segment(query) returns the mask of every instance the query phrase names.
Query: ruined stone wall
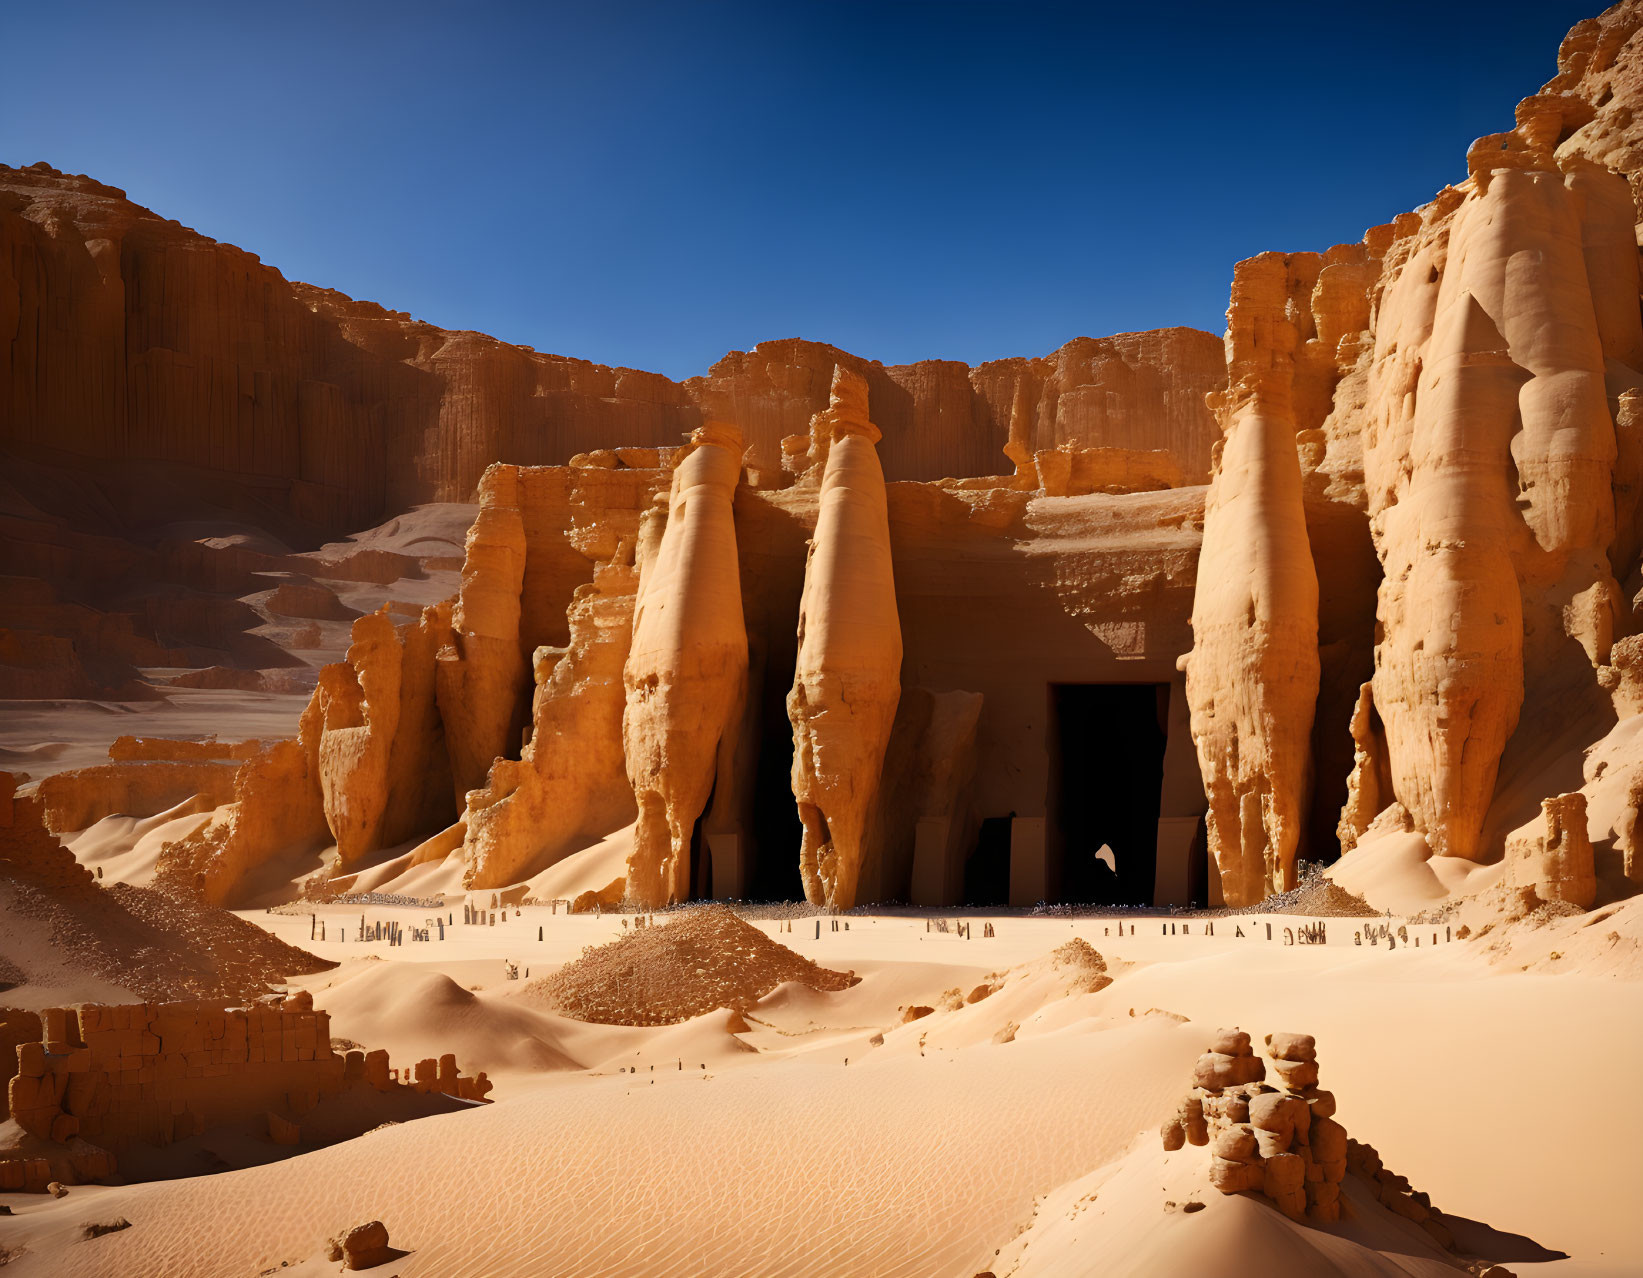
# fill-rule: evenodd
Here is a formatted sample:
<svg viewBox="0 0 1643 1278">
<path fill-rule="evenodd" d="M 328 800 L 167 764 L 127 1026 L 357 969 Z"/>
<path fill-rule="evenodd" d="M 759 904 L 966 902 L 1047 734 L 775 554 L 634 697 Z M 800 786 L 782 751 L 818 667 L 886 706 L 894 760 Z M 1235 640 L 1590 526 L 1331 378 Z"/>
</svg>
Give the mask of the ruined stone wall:
<svg viewBox="0 0 1643 1278">
<path fill-rule="evenodd" d="M 273 1008 L 231 1009 L 222 1004 L 188 1002 L 45 1009 L 42 1041 L 18 1045 L 18 1069 L 8 1093 L 10 1114 L 24 1129 L 60 1142 L 77 1135 L 116 1151 L 129 1142 L 164 1144 L 236 1118 L 285 1106 L 289 1092 L 331 1094 L 341 1089 L 345 1061 L 330 1049 L 329 1017 L 322 1012 Z"/>
<path fill-rule="evenodd" d="M 46 803 L 36 795 L 17 795 L 18 779 L 14 773 L 0 771 L 0 869 L 29 883 L 66 893 L 97 891 L 92 872 L 79 864 L 74 855 L 55 838 L 45 823 Z"/>
<path fill-rule="evenodd" d="M 390 1068 L 386 1051 L 337 1053 L 332 1049 L 328 1014 L 313 1009 L 311 996 L 300 994 L 282 1001 L 241 1008 L 210 1001 L 76 1006 L 39 1012 L 39 1038 L 15 1045 L 16 1070 L 7 1087 L 8 1114 L 24 1131 L 62 1144 L 80 1139 L 114 1154 L 133 1144 L 163 1146 L 222 1125 L 264 1120 L 275 1143 L 296 1143 L 302 1117 L 324 1099 L 357 1084 L 385 1091 L 400 1086 L 480 1101 L 490 1088 L 485 1076 L 461 1078 L 452 1056 L 417 1063 L 415 1075 Z M 29 1170 L 18 1160 L 0 1163 L 0 1188 L 21 1188 Z"/>
</svg>

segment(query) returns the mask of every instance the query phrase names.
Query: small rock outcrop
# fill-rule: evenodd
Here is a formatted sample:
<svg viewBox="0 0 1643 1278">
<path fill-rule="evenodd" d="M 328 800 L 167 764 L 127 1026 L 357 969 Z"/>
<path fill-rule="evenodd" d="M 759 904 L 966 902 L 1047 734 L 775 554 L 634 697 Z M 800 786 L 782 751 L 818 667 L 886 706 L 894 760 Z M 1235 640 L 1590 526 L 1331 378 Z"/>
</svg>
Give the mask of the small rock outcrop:
<svg viewBox="0 0 1643 1278">
<path fill-rule="evenodd" d="M 1315 1039 L 1309 1034 L 1277 1033 L 1266 1035 L 1265 1044 L 1277 1085 L 1267 1082 L 1267 1066 L 1254 1051 L 1249 1034 L 1237 1029 L 1221 1029 L 1194 1067 L 1194 1087 L 1159 1129 L 1165 1151 L 1176 1151 L 1187 1145 L 1210 1147 L 1209 1182 L 1224 1193 L 1260 1193 L 1291 1219 L 1329 1223 L 1341 1218 L 1340 1189 L 1349 1169 L 1370 1184 L 1378 1200 L 1391 1211 L 1421 1226 L 1442 1248 L 1453 1248 L 1454 1239 L 1425 1195 L 1412 1190 L 1407 1180 L 1386 1171 L 1372 1147 L 1349 1140 L 1345 1128 L 1335 1119 L 1336 1097 L 1318 1086 L 1320 1075 Z"/>
<path fill-rule="evenodd" d="M 373 1220 L 354 1227 L 328 1245 L 327 1257 L 334 1261 L 341 1261 L 346 1271 L 368 1270 L 386 1263 L 399 1253 L 390 1248 L 388 1230 L 380 1220 Z"/>
<path fill-rule="evenodd" d="M 1593 850 L 1587 827 L 1587 802 L 1585 793 L 1577 791 L 1543 799 L 1540 818 L 1527 832 L 1518 833 L 1507 841 L 1508 876 L 1514 885 L 1532 889 L 1536 897 L 1545 902 L 1562 903 L 1588 910 L 1595 903 L 1598 889 Z"/>
<path fill-rule="evenodd" d="M 451 820 L 450 769 L 435 692 L 435 654 L 448 632 L 438 609 L 428 608 L 415 623 L 398 629 L 386 609 L 360 617 L 354 624 L 347 660 L 322 669 L 315 694 L 320 720 L 317 761 L 326 818 L 344 868 L 379 848 L 397 844 Z"/>
</svg>

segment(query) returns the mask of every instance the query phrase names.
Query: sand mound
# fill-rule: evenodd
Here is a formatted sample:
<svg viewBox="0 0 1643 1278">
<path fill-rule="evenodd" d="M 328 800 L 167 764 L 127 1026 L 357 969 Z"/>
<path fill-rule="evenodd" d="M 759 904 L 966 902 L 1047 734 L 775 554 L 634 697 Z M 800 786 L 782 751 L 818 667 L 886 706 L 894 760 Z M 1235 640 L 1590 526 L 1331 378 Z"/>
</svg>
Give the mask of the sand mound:
<svg viewBox="0 0 1643 1278">
<path fill-rule="evenodd" d="M 1342 887 L 1326 876 L 1322 867 L 1309 863 L 1301 863 L 1297 887 L 1286 892 L 1270 896 L 1255 906 L 1236 913 L 1270 913 L 1319 917 L 1377 917 L 1381 913 L 1365 900 Z"/>
<path fill-rule="evenodd" d="M 784 982 L 796 982 L 823 992 L 840 991 L 856 983 L 856 976 L 823 968 L 775 942 L 723 906 L 695 909 L 664 925 L 639 930 L 609 944 L 585 950 L 583 956 L 528 988 L 563 1014 L 576 1019 L 607 1024 L 640 1025 L 674 1024 L 722 1007 L 746 1009 Z"/>
<path fill-rule="evenodd" d="M 469 1071 L 483 1069 L 494 1078 L 500 1070 L 539 1072 L 582 1068 L 583 1063 L 570 1055 L 559 1042 L 558 1022 L 542 1011 L 471 992 L 446 975 L 419 964 L 351 959 L 325 981 L 304 983 L 314 993 L 317 1006 L 331 1015 L 333 1031 L 359 1042 L 386 1049 L 394 1060 L 417 1060 L 451 1051 Z"/>
<path fill-rule="evenodd" d="M 1082 938 L 1076 937 L 1053 950 L 1050 956 L 1056 967 L 1072 974 L 1076 984 L 1084 992 L 1095 992 L 1111 983 L 1104 957 Z"/>
<path fill-rule="evenodd" d="M 56 987 L 56 998 L 67 1000 L 90 977 L 83 996 L 100 1000 L 112 985 L 146 1001 L 199 998 L 250 999 L 294 975 L 323 971 L 334 965 L 289 944 L 226 911 L 173 898 L 156 890 L 121 884 L 84 893 L 58 894 L 21 880 L 0 878 L 0 906 L 12 924 L 0 938 L 0 965 L 7 962 L 21 970 L 25 983 Z"/>
</svg>

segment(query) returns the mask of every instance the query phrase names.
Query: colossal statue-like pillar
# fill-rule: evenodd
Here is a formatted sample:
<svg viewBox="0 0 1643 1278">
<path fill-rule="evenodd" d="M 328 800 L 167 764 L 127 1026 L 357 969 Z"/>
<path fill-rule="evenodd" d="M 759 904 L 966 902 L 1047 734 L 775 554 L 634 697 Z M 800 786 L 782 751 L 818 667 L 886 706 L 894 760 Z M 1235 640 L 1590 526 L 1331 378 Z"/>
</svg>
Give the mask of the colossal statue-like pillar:
<svg viewBox="0 0 1643 1278">
<path fill-rule="evenodd" d="M 1209 848 L 1220 874 L 1224 902 L 1244 906 L 1294 885 L 1294 864 L 1310 780 L 1310 739 L 1320 674 L 1317 643 L 1318 585 L 1307 533 L 1292 398 L 1293 352 L 1299 336 L 1286 314 L 1291 281 L 1288 261 L 1281 254 L 1264 254 L 1237 266 L 1227 336 L 1230 388 L 1214 402 L 1225 433 L 1207 502 L 1192 617 L 1193 649 L 1182 659 L 1194 738 L 1209 806 L 1207 821 Z"/>
<path fill-rule="evenodd" d="M 844 910 L 855 904 L 865 826 L 877 791 L 883 761 L 899 699 L 902 643 L 894 586 L 884 477 L 875 446 L 881 435 L 868 419 L 866 380 L 843 367 L 835 367 L 829 408 L 811 419 L 811 455 L 826 447 L 817 521 L 809 552 L 799 617 L 797 666 L 786 706 L 794 731 L 793 789 L 803 827 L 800 868 L 808 901 Z"/>
<path fill-rule="evenodd" d="M 1635 313 L 1635 257 L 1610 208 L 1612 187 L 1583 164 L 1565 176 L 1533 126 L 1539 117 L 1520 106 L 1520 129 L 1473 145 L 1471 179 L 1448 225 L 1430 232 L 1430 270 L 1417 253 L 1382 301 L 1384 348 L 1396 344 L 1399 316 L 1430 309 L 1429 334 L 1401 325 L 1416 377 L 1402 394 L 1387 394 L 1385 374 L 1372 388 L 1389 416 L 1398 401 L 1411 405 L 1406 462 L 1366 451 L 1366 475 L 1381 474 L 1391 501 L 1376 517 L 1383 565 L 1374 700 L 1383 721 L 1396 794 L 1435 854 L 1479 859 L 1493 850 L 1482 837 L 1501 762 L 1530 690 L 1558 697 L 1569 684 L 1567 634 L 1595 666 L 1606 662 L 1618 594 L 1607 557 L 1616 530 L 1611 482 L 1617 447 L 1605 389 L 1605 347 L 1635 353 L 1634 329 L 1606 279 L 1590 280 L 1586 264 L 1627 263 Z"/>
<path fill-rule="evenodd" d="M 721 742 L 738 718 L 747 680 L 748 646 L 743 614 L 732 502 L 741 474 L 742 436 L 735 426 L 713 420 L 693 432 L 692 447 L 674 471 L 665 529 L 642 567 L 631 647 L 624 672 L 626 695 L 623 729 L 626 763 L 638 807 L 638 819 L 627 874 L 627 900 L 642 908 L 654 908 L 687 898 L 690 886 L 690 848 L 694 828 L 713 791 Z"/>
</svg>

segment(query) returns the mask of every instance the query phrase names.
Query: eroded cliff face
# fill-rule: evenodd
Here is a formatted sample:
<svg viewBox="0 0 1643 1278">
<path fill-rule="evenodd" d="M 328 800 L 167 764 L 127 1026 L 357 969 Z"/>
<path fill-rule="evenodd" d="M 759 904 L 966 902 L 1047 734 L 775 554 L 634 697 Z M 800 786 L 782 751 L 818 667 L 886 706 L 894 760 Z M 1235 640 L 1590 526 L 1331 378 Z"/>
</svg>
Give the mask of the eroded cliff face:
<svg viewBox="0 0 1643 1278">
<path fill-rule="evenodd" d="M 390 847 L 448 822 L 453 814 L 444 731 L 435 696 L 435 653 L 450 637 L 448 617 L 443 608 L 430 608 L 414 623 L 398 629 L 386 610 L 357 619 L 346 661 L 322 669 L 315 695 L 321 725 L 316 754 L 326 821 L 335 838 L 341 863 L 346 866 L 379 849 Z"/>
<path fill-rule="evenodd" d="M 629 823 L 633 817 L 633 794 L 625 776 L 621 746 L 622 668 L 629 649 L 637 575 L 631 565 L 608 563 L 597 566 L 593 582 L 578 587 L 569 609 L 570 642 L 565 646 L 536 648 L 531 736 L 517 760 L 504 755 L 492 761 L 485 786 L 468 793 L 462 854 L 465 864 L 464 883 L 476 889 L 503 887 L 528 877 L 587 841 Z"/>
<path fill-rule="evenodd" d="M 261 528 L 295 550 L 371 526 L 420 502 L 471 501 L 488 465 L 562 465 L 579 456 L 673 447 L 711 416 L 736 422 L 748 442 L 747 486 L 786 486 L 780 444 L 826 407 L 835 366 L 865 376 L 885 474 L 891 481 L 1005 475 L 1035 452 L 1085 450 L 1086 457 L 1056 459 L 1068 491 L 1129 490 L 1203 482 L 1215 429 L 1202 397 L 1225 382 L 1216 340 L 1190 328 L 1074 340 L 1047 358 L 1004 358 L 975 368 L 940 359 L 891 368 L 818 342 L 784 339 L 726 355 L 707 375 L 678 383 L 656 374 L 549 355 L 476 333 L 448 331 L 333 291 L 287 280 L 253 254 L 209 239 L 130 203 L 118 189 L 37 165 L 0 171 L 0 572 L 20 577 L 0 602 L 0 693 L 25 698 L 155 695 L 141 667 L 225 667 L 248 671 L 300 664 L 252 631 L 258 618 L 238 600 L 195 593 L 255 590 L 254 571 L 315 569 L 213 544 L 197 525 Z M 483 781 L 479 766 L 457 733 L 459 785 Z"/>
<path fill-rule="evenodd" d="M 652 373 L 549 355 L 476 333 L 448 331 L 334 291 L 289 281 L 254 255 L 162 219 L 107 185 L 40 166 L 0 169 L 0 443 L 23 450 L 44 447 L 85 459 L 150 461 L 257 482 L 259 498 L 334 535 L 363 528 L 421 501 L 468 500 L 489 464 L 546 465 L 601 448 L 674 446 L 704 420 L 703 403 L 730 402 L 749 444 L 751 480 L 781 483 L 780 441 L 826 407 L 833 367 L 841 363 L 870 378 L 874 417 L 885 436 L 885 471 L 894 480 L 999 473 L 1017 398 L 1032 400 L 1037 447 L 1063 442 L 1159 447 L 1155 424 L 1163 416 L 1190 475 L 1204 470 L 1213 429 L 1200 400 L 1223 377 L 1211 336 L 1187 328 L 1075 341 L 1047 359 L 1002 360 L 976 368 L 945 360 L 888 368 L 817 342 L 777 341 L 728 355 L 706 375 L 682 384 Z"/>
<path fill-rule="evenodd" d="M 1543 93 L 1519 105 L 1515 130 L 1479 140 L 1468 154 L 1470 178 L 1394 229 L 1381 289 L 1366 468 L 1378 546 L 1386 569 L 1374 696 L 1385 729 L 1394 791 L 1436 853 L 1492 859 L 1503 831 L 1489 819 L 1502 763 L 1530 764 L 1542 747 L 1603 718 L 1599 688 L 1614 640 L 1629 624 L 1610 556 L 1617 549 L 1616 496 L 1629 505 L 1637 478 L 1617 470 L 1616 420 L 1625 420 L 1621 396 L 1637 387 L 1638 276 L 1634 221 L 1623 175 L 1603 169 L 1578 151 L 1578 129 L 1592 114 L 1583 98 Z"/>
<path fill-rule="evenodd" d="M 524 692 L 530 685 L 530 669 L 521 633 L 522 595 L 526 566 L 526 539 L 517 468 L 495 465 L 487 470 L 479 491 L 479 512 L 467 536 L 462 586 L 449 617 L 450 641 L 438 654 L 438 704 L 446 729 L 456 802 L 463 803 L 468 792 L 482 786 L 494 759 L 507 754 L 521 738 Z"/>
<path fill-rule="evenodd" d="M 1574 29 L 1559 55 L 1560 76 L 1516 108 L 1514 129 L 1477 140 L 1467 154 L 1468 177 L 1419 210 L 1366 233 L 1363 244 L 1330 249 L 1311 289 L 1311 339 L 1295 361 L 1296 423 L 1317 577 L 1338 578 L 1342 557 L 1315 536 L 1366 514 L 1380 568 L 1372 680 L 1347 707 L 1329 700 L 1357 682 L 1325 678 L 1311 762 L 1339 774 L 1342 734 L 1329 723 L 1350 724 L 1349 788 L 1338 834 L 1349 849 L 1379 812 L 1394 805 L 1435 854 L 1494 860 L 1507 831 L 1532 813 L 1533 777 L 1561 752 L 1599 738 L 1613 720 L 1603 689 L 1625 700 L 1610 648 L 1636 624 L 1617 576 L 1636 577 L 1638 496 L 1643 459 L 1635 424 L 1639 371 L 1636 130 L 1638 5 L 1625 3 Z M 1234 456 L 1232 434 L 1212 489 L 1195 619 L 1224 588 L 1210 568 L 1238 555 L 1214 527 Z M 1194 705 L 1194 724 L 1211 799 L 1211 830 L 1242 825 L 1234 795 L 1215 783 L 1213 747 L 1226 735 L 1209 707 Z M 1294 712 L 1254 720 L 1236 755 L 1240 762 L 1292 750 Z M 1277 358 L 1294 345 L 1285 322 L 1253 316 L 1252 343 Z M 1270 697 L 1281 676 L 1261 671 L 1232 677 L 1244 696 Z M 1196 634 L 1189 688 L 1215 650 L 1207 633 Z M 1353 602 L 1336 609 L 1350 662 Z M 1228 354 L 1242 322 L 1235 284 Z M 1235 354 L 1228 364 L 1235 399 L 1240 379 Z"/>
<path fill-rule="evenodd" d="M 1174 328 L 1100 338 L 1078 337 L 1047 357 L 999 359 L 972 368 L 953 360 L 888 367 L 821 344 L 796 340 L 763 342 L 751 352 L 731 352 L 704 376 L 684 383 L 694 399 L 737 422 L 746 437 L 749 480 L 756 488 L 783 485 L 781 441 L 807 433 L 811 417 L 827 408 L 834 368 L 842 366 L 868 383 L 869 415 L 882 434 L 879 449 L 884 474 L 890 481 L 997 475 L 1039 451 L 1065 448 L 1163 452 L 1178 466 L 1177 486 L 1206 482 L 1216 427 L 1202 397 L 1225 383 L 1224 360 L 1216 338 L 1197 329 Z"/>
</svg>

